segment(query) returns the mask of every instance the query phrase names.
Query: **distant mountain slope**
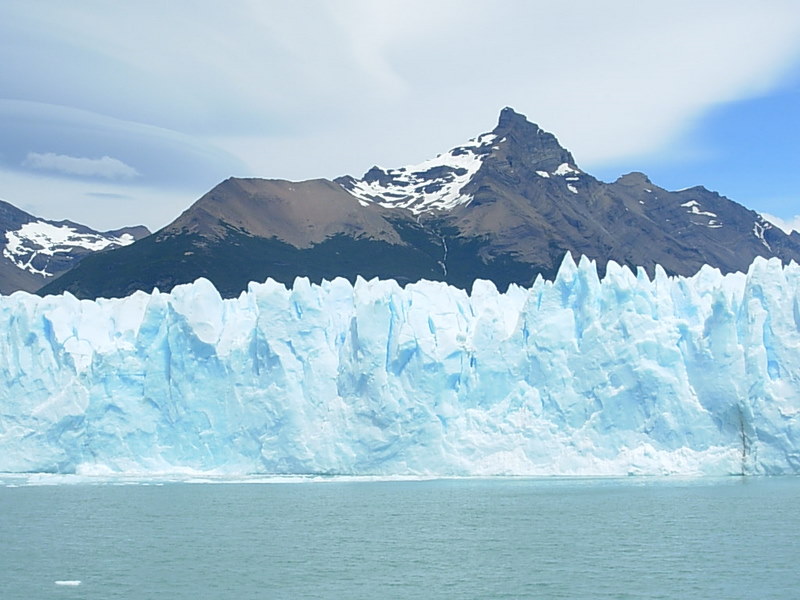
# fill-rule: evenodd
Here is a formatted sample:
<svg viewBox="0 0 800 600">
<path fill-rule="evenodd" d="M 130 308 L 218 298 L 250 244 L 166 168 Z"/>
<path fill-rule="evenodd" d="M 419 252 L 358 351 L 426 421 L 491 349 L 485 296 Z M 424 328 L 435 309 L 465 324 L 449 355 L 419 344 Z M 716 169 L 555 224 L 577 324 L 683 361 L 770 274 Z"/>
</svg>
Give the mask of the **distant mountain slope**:
<svg viewBox="0 0 800 600">
<path fill-rule="evenodd" d="M 369 278 L 395 273 L 401 281 L 438 278 L 439 267 L 427 246 L 427 232 L 405 211 L 399 212 L 373 204 L 365 206 L 335 183 L 325 180 L 301 182 L 231 178 L 216 186 L 171 224 L 153 235 L 127 247 L 114 251 L 111 260 L 100 256 L 89 257 L 79 272 L 65 275 L 43 289 L 41 293 L 57 293 L 65 288 L 80 297 L 125 296 L 139 289 L 170 289 L 178 284 L 190 282 L 201 276 L 211 279 L 224 295 L 233 296 L 244 290 L 249 282 L 271 278 L 290 283 L 298 276 L 306 276 L 316 281 L 340 275 L 353 280 L 359 275 Z M 410 266 L 413 277 L 403 279 Z"/>
<path fill-rule="evenodd" d="M 8 294 L 18 290 L 35 291 L 43 285 L 69 270 L 85 257 L 97 251 L 125 246 L 150 234 L 149 230 L 142 226 L 103 232 L 99 232 L 85 226 L 69 221 L 51 221 L 37 218 L 0 199 L 0 293 Z"/>
<path fill-rule="evenodd" d="M 119 296 L 156 287 L 166 290 L 201 276 L 211 279 L 225 296 L 238 295 L 250 281 L 262 281 L 269 277 L 290 284 L 300 275 L 316 281 L 338 277 L 393 278 L 402 283 L 424 279 L 441 280 L 468 289 L 476 278 L 492 280 L 502 290 L 512 283 L 529 286 L 537 276 L 553 277 L 566 251 L 596 260 L 602 273 L 609 259 L 633 267 L 644 266 L 651 275 L 658 263 L 670 274 L 691 275 L 706 263 L 726 272 L 745 270 L 756 256 L 800 261 L 800 234 L 789 236 L 752 211 L 701 186 L 672 193 L 657 186 L 641 173 L 630 173 L 611 183 L 603 183 L 580 169 L 571 155 L 554 137 L 508 107 L 501 112 L 497 128 L 428 161 L 399 169 L 372 168 L 360 179 L 352 177 L 301 182 L 234 178 L 219 184 L 162 231 L 129 246 L 87 258 L 81 265 L 41 289 L 44 294 L 67 290 L 80 297 Z"/>
</svg>

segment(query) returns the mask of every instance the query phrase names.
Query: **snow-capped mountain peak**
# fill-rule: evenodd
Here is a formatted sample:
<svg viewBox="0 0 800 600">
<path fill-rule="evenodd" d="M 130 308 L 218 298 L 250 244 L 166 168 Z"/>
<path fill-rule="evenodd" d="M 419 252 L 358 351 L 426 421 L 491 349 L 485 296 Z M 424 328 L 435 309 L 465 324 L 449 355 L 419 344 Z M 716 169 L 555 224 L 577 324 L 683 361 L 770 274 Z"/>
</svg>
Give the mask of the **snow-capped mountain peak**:
<svg viewBox="0 0 800 600">
<path fill-rule="evenodd" d="M 47 281 L 54 280 L 73 268 L 85 257 L 98 251 L 129 245 L 151 233 L 142 225 L 101 232 L 81 224 L 66 220 L 52 221 L 32 215 L 4 200 L 0 200 L 0 294 L 9 294 L 19 290 L 34 292 L 41 288 Z"/>
<path fill-rule="evenodd" d="M 23 223 L 18 230 L 10 230 L 5 233 L 5 246 L 3 250 L 3 256 L 25 271 L 47 277 L 51 277 L 55 274 L 49 267 L 50 258 L 58 254 L 68 254 L 78 249 L 91 252 L 102 250 L 113 246 L 124 246 L 133 243 L 136 239 L 129 232 L 117 236 L 91 232 L 81 232 L 70 224 L 56 224 L 41 220 Z"/>
<path fill-rule="evenodd" d="M 456 207 L 470 204 L 474 198 L 471 187 L 467 187 L 484 165 L 502 179 L 509 181 L 532 176 L 547 179 L 554 177 L 566 184 L 566 189 L 575 194 L 580 193 L 575 185 L 585 173 L 576 167 L 572 155 L 560 145 L 555 137 L 510 108 L 501 110 L 499 121 L 495 129 L 432 159 L 418 164 L 395 169 L 371 168 L 361 180 L 348 176 L 334 180 L 364 205 L 375 203 L 388 208 L 406 208 L 416 216 L 422 213 L 447 211 Z"/>
<path fill-rule="evenodd" d="M 362 205 L 374 203 L 391 208 L 406 208 L 416 215 L 424 212 L 449 209 L 471 201 L 471 195 L 462 193 L 464 186 L 470 181 L 493 148 L 503 140 L 493 133 L 485 133 L 430 160 L 396 169 L 383 169 L 376 166 L 369 170 L 361 180 L 346 176 L 336 181 L 357 198 Z"/>
</svg>

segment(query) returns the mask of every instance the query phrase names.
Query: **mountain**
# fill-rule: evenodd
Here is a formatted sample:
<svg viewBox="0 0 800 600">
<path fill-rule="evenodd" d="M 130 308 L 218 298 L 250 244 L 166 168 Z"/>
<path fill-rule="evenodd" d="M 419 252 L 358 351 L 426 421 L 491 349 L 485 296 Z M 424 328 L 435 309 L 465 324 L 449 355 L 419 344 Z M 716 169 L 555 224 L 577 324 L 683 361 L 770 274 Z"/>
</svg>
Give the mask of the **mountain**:
<svg viewBox="0 0 800 600">
<path fill-rule="evenodd" d="M 70 221 L 51 221 L 38 218 L 0 199 L 0 294 L 9 294 L 17 290 L 36 291 L 49 281 L 68 271 L 87 256 L 101 250 L 117 248 L 130 244 L 150 234 L 149 230 L 142 226 L 125 228 L 111 231 L 100 232 Z"/>
<path fill-rule="evenodd" d="M 225 297 L 236 296 L 251 282 L 271 278 L 290 285 L 298 275 L 317 281 L 343 276 L 353 282 L 357 276 L 395 279 L 402 284 L 423 279 L 440 280 L 468 290 L 476 278 L 492 280 L 502 291 L 512 283 L 528 286 L 540 275 L 552 280 L 566 251 L 595 260 L 602 275 L 609 260 L 632 267 L 643 266 L 652 277 L 657 264 L 673 275 L 693 275 L 706 263 L 726 272 L 745 271 L 757 256 L 800 261 L 800 234 L 787 235 L 754 212 L 701 186 L 674 192 L 656 186 L 643 173 L 630 173 L 608 184 L 579 169 L 574 158 L 553 136 L 511 109 L 504 108 L 495 129 L 422 164 L 395 169 L 372 168 L 360 179 L 348 176 L 335 179 L 298 182 L 230 178 L 212 189 L 165 229 L 126 247 L 89 257 L 77 267 L 41 289 L 42 294 L 67 290 L 79 297 L 120 296 L 155 287 L 165 291 L 202 276 L 210 279 Z"/>
</svg>

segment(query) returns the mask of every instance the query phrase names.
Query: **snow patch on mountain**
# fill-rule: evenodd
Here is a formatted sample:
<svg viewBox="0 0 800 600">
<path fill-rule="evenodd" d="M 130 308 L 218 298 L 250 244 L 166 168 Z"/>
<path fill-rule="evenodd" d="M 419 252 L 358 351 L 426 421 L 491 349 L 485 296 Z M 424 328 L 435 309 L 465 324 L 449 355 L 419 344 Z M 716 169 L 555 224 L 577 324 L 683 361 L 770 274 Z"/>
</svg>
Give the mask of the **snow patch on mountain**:
<svg viewBox="0 0 800 600">
<path fill-rule="evenodd" d="M 339 183 L 363 204 L 376 203 L 388 208 L 406 208 L 416 215 L 430 211 L 451 209 L 458 205 L 470 203 L 472 196 L 462 193 L 463 188 L 477 172 L 488 153 L 505 140 L 492 133 L 486 133 L 433 159 L 417 164 L 394 169 L 375 167 L 365 174 L 364 179 L 345 178 Z"/>
<path fill-rule="evenodd" d="M 761 220 L 754 222 L 753 233 L 761 242 L 767 249 L 771 251 L 771 247 L 765 238 L 765 231 L 773 227 L 771 224 L 763 219 L 759 219 Z"/>
<path fill-rule="evenodd" d="M 135 238 L 127 233 L 120 236 L 110 236 L 97 233 L 83 233 L 66 224 L 58 225 L 44 221 L 34 221 L 23 224 L 18 230 L 7 231 L 5 235 L 6 239 L 3 255 L 21 269 L 47 277 L 53 276 L 47 267 L 50 257 L 60 254 L 68 254 L 74 250 L 81 249 L 94 252 L 113 246 L 125 246 L 134 242 Z"/>
<path fill-rule="evenodd" d="M 700 210 L 701 206 L 697 201 L 692 200 L 692 201 L 687 202 L 680 205 L 689 209 L 689 213 L 691 214 L 704 216 L 717 217 L 715 213 L 707 211 Z"/>
<path fill-rule="evenodd" d="M 565 176 L 571 174 L 581 174 L 580 170 L 572 166 L 567 163 L 561 163 L 553 173 L 553 175 L 560 176 Z"/>
<path fill-rule="evenodd" d="M 691 215 L 699 217 L 710 217 L 705 225 L 708 228 L 722 228 L 722 223 L 717 220 L 718 215 L 713 212 L 703 210 L 701 205 L 697 200 L 692 200 L 679 205 L 683 208 L 686 208 L 688 213 Z M 693 221 L 693 224 L 698 225 L 703 225 L 703 223 L 698 223 Z"/>
</svg>

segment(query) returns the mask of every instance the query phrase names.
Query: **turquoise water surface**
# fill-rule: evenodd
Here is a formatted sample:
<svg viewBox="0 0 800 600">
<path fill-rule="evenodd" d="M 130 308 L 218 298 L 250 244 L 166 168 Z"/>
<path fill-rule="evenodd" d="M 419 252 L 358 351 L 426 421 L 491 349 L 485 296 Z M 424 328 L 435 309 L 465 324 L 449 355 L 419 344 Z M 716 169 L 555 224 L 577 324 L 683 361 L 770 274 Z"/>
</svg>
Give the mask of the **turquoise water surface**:
<svg viewBox="0 0 800 600">
<path fill-rule="evenodd" d="M 50 598 L 80 599 L 311 599 L 612 598 L 797 599 L 800 593 L 800 478 L 778 478 L 575 480 L 517 480 L 344 481 L 257 483 L 76 484 L 0 486 L 0 597 L 6 600 Z"/>
</svg>

